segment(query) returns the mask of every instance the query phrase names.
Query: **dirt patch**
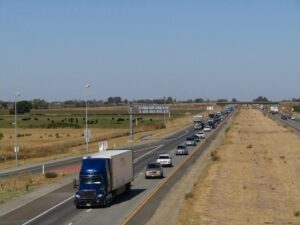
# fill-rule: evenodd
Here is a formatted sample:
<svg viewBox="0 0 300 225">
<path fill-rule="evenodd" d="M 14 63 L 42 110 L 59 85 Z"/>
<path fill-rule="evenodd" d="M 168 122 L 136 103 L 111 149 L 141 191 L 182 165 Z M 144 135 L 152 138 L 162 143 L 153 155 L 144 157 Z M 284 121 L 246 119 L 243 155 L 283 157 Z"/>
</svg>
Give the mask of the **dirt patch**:
<svg viewBox="0 0 300 225">
<path fill-rule="evenodd" d="M 185 200 L 185 204 L 181 211 L 179 220 L 177 224 L 181 225 L 200 224 L 225 224 L 223 225 L 232 224 L 240 225 L 247 224 L 300 224 L 299 212 L 300 208 L 300 140 L 298 136 L 287 129 L 280 126 L 272 120 L 265 117 L 257 110 L 246 108 L 242 108 L 236 118 L 231 128 L 225 135 L 226 137 L 222 145 L 217 150 L 220 159 L 214 162 L 207 167 L 205 173 L 198 181 L 193 191 L 191 192 L 193 197 Z"/>
</svg>

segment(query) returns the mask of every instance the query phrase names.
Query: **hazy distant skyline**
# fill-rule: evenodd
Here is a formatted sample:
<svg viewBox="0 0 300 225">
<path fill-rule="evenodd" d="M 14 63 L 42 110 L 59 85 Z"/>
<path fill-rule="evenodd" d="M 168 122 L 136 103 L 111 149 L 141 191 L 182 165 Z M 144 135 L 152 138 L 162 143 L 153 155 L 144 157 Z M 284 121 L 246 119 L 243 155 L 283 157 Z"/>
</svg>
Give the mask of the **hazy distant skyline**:
<svg viewBox="0 0 300 225">
<path fill-rule="evenodd" d="M 85 93 L 89 99 L 105 100 L 110 96 L 120 96 L 124 99 L 164 98 L 162 96 L 171 96 L 179 100 L 201 98 L 208 99 L 235 98 L 242 100 L 251 100 L 261 95 L 273 100 L 300 98 L 300 1 L 281 1 L 277 0 L 263 1 L 155 1 L 75 1 L 0 0 L 0 100 L 13 100 L 16 91 L 21 91 L 20 99 L 29 99 L 40 98 L 49 101 L 76 99 L 85 99 Z M 87 83 L 92 84 L 87 93 L 84 87 Z"/>
</svg>

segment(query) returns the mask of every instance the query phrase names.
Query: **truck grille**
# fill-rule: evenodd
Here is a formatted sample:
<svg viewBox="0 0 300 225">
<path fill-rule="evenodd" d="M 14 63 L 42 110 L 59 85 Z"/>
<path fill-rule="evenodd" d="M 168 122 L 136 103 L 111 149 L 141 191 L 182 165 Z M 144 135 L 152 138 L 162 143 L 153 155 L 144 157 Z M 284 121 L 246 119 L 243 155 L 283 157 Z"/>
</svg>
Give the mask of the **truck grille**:
<svg viewBox="0 0 300 225">
<path fill-rule="evenodd" d="M 80 195 L 81 199 L 95 199 L 96 197 L 96 191 L 94 190 L 82 190 L 84 191 L 80 191 Z"/>
</svg>

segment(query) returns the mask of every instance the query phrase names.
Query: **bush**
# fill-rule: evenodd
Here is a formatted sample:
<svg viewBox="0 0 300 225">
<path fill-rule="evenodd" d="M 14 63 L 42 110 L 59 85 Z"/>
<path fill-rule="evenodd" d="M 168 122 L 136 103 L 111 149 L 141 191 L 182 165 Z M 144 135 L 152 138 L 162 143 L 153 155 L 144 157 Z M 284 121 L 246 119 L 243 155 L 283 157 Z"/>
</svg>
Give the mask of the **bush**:
<svg viewBox="0 0 300 225">
<path fill-rule="evenodd" d="M 218 161 L 220 159 L 220 155 L 219 157 L 215 151 L 214 151 L 212 152 L 211 153 L 211 159 L 214 161 Z"/>
<path fill-rule="evenodd" d="M 4 137 L 3 133 L 0 133 L 0 141 L 3 137 L 4 139 Z"/>
<path fill-rule="evenodd" d="M 300 215 L 300 211 L 298 210 L 296 211 L 294 211 L 294 215 L 295 217 L 299 217 Z"/>
<path fill-rule="evenodd" d="M 52 124 L 48 124 L 47 128 L 68 128 L 66 127 L 71 128 L 79 128 L 81 127 L 77 124 L 72 124 L 60 123 L 62 122 L 55 123 L 53 120 Z"/>
<path fill-rule="evenodd" d="M 59 175 L 55 172 L 46 172 L 45 175 L 46 178 L 55 178 Z"/>
<path fill-rule="evenodd" d="M 184 200 L 192 199 L 194 197 L 193 193 L 186 193 L 184 198 L 186 199 Z"/>
</svg>

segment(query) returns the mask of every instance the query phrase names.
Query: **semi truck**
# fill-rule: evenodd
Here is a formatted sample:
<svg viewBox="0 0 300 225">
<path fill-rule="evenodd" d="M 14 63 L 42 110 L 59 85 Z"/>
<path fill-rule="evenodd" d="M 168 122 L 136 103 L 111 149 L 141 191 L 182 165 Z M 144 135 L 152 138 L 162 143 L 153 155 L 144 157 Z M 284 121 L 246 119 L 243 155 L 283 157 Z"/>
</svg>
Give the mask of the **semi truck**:
<svg viewBox="0 0 300 225">
<path fill-rule="evenodd" d="M 101 206 L 105 207 L 110 205 L 117 196 L 123 193 L 127 193 L 130 191 L 131 183 L 134 179 L 133 164 L 133 155 L 132 150 L 106 150 L 82 158 L 81 168 L 79 175 L 79 184 L 75 179 L 74 183 L 74 187 L 78 188 L 76 193 L 74 202 L 77 208 Z"/>
<path fill-rule="evenodd" d="M 201 115 L 197 115 L 193 117 L 193 122 L 194 130 L 199 130 L 203 129 L 204 125 L 203 116 Z"/>
</svg>

